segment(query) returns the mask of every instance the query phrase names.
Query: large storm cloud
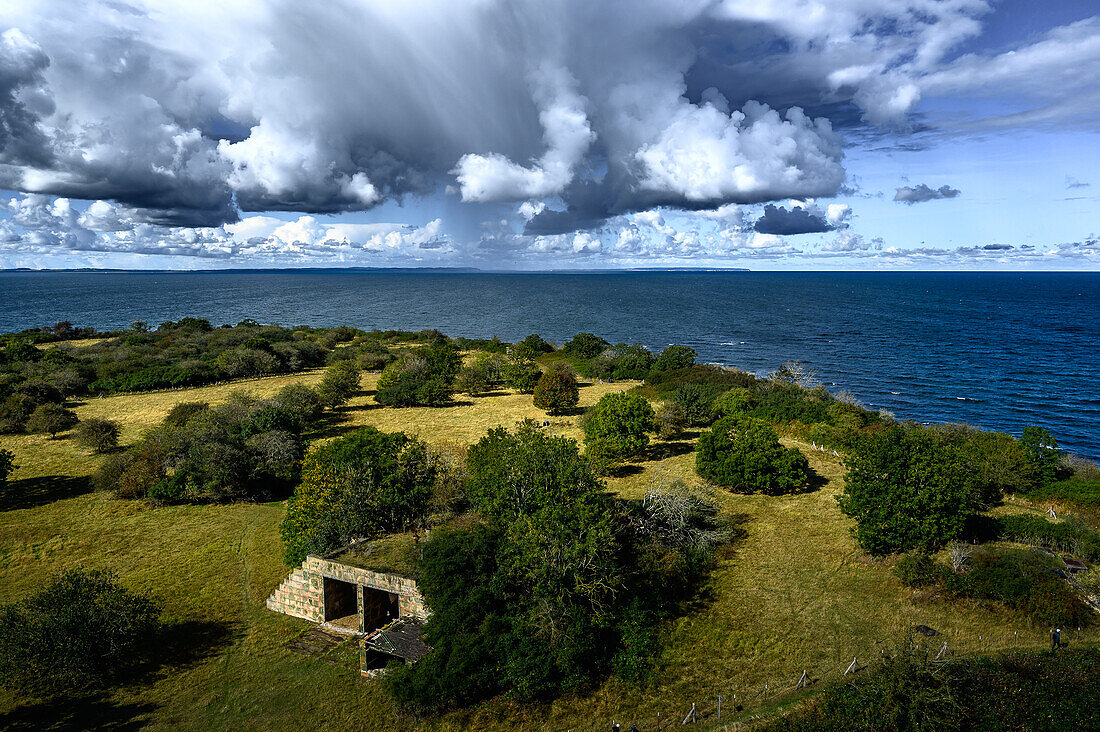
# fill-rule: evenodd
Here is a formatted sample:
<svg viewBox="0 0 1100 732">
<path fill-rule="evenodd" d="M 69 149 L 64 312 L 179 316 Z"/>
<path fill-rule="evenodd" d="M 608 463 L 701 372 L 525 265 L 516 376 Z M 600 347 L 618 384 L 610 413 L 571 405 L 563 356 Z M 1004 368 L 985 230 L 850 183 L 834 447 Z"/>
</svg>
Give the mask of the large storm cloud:
<svg viewBox="0 0 1100 732">
<path fill-rule="evenodd" d="M 841 141 L 827 116 L 830 110 L 853 110 L 870 124 L 900 124 L 921 95 L 916 81 L 955 44 L 978 31 L 975 19 L 988 9 L 981 0 L 835 0 L 592 2 L 588 0 L 417 2 L 331 0 L 325 3 L 269 2 L 30 0 L 0 9 L 0 184 L 14 190 L 125 203 L 141 221 L 190 226 L 232 223 L 241 211 L 280 210 L 325 213 L 366 209 L 392 199 L 453 189 L 465 202 L 560 200 L 529 224 L 533 230 L 586 226 L 615 214 L 661 205 L 699 210 L 727 204 L 834 195 L 844 182 Z"/>
</svg>

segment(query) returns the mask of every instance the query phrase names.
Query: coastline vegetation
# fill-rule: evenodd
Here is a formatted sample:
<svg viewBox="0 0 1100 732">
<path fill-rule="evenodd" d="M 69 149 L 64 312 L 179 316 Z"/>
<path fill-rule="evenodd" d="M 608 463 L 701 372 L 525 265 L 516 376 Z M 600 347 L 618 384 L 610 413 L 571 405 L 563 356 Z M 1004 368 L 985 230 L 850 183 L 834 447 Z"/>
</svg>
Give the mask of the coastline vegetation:
<svg viewBox="0 0 1100 732">
<path fill-rule="evenodd" d="M 823 388 L 795 363 L 764 377 L 696 362 L 692 349 L 673 345 L 659 353 L 581 333 L 558 348 L 534 333 L 513 346 L 495 339 L 452 339 L 437 333 L 264 327 L 249 320 L 225 329 L 188 318 L 156 329 L 135 327 L 90 344 L 47 330 L 4 337 L 0 385 L 6 432 L 0 439 L 0 602 L 31 597 L 37 575 L 86 566 L 116 571 L 125 586 L 163 598 L 166 621 L 200 623 L 222 630 L 195 637 L 198 658 L 175 663 L 144 685 L 110 682 L 103 714 L 139 717 L 154 727 L 277 728 L 307 708 L 322 726 L 528 727 L 549 729 L 589 724 L 595 714 L 653 719 L 654 712 L 794 673 L 797 667 L 871 652 L 884 636 L 919 623 L 939 629 L 959 651 L 994 651 L 1023 628 L 1032 646 L 1044 640 L 1047 622 L 1083 627 L 1078 639 L 1096 639 L 1082 595 L 1058 576 L 1063 559 L 1034 553 L 1039 546 L 1089 561 L 1100 560 L 1095 514 L 1089 512 L 1096 466 L 1060 453 L 1052 436 L 1037 428 L 1015 437 L 966 427 L 904 424 Z M 334 664 L 312 663 L 281 648 L 304 624 L 263 610 L 263 599 L 305 553 L 333 550 L 353 539 L 407 531 L 425 535 L 419 570 L 433 615 L 426 632 L 435 650 L 416 666 L 391 670 L 384 685 L 360 683 L 348 649 L 333 651 Z M 212 365 L 208 385 L 169 391 L 105 395 L 122 385 L 150 385 L 149 375 L 183 367 L 183 356 Z M 33 434 L 17 419 L 31 403 L 72 412 L 80 423 Z M 0 719 L 13 721 L 30 703 L 59 714 L 61 702 L 14 691 L 0 700 Z M 843 715 L 846 702 L 827 690 L 807 714 Z M 1073 516 L 1048 520 L 1030 503 L 1055 500 Z M 110 371 L 111 383 L 101 399 L 89 390 Z M 862 678 L 887 678 L 896 671 L 887 662 Z"/>
</svg>

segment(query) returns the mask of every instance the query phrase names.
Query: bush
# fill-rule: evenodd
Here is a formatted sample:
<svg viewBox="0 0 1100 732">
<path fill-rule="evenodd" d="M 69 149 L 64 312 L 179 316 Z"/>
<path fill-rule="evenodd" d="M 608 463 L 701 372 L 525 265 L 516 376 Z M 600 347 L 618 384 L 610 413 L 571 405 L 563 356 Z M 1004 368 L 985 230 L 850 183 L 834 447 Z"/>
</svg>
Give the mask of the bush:
<svg viewBox="0 0 1100 732">
<path fill-rule="evenodd" d="M 321 404 L 330 409 L 334 409 L 347 403 L 351 398 L 358 391 L 361 377 L 359 366 L 354 361 L 339 361 L 328 368 L 316 390 Z"/>
<path fill-rule="evenodd" d="M 401 433 L 387 433 L 368 427 L 314 448 L 303 461 L 301 483 L 288 503 L 287 512 L 280 528 L 287 565 L 300 564 L 309 553 L 322 555 L 347 544 L 353 539 L 375 537 L 383 533 L 406 530 L 424 519 L 430 502 L 436 471 L 424 443 Z"/>
<path fill-rule="evenodd" d="M 111 420 L 95 418 L 90 418 L 80 423 L 77 428 L 75 438 L 78 444 L 97 453 L 108 453 L 118 447 L 120 432 L 119 424 Z"/>
<path fill-rule="evenodd" d="M 893 572 L 906 587 L 922 587 L 933 583 L 937 576 L 937 567 L 931 555 L 924 552 L 919 552 L 903 556 L 895 566 Z"/>
<path fill-rule="evenodd" d="M 1044 547 L 1058 551 L 1072 552 L 1091 562 L 1100 562 L 1100 534 L 1086 526 L 1069 521 L 1057 523 L 1049 521 L 1042 516 L 1019 514 L 1001 516 L 994 521 L 993 534 L 1000 539 Z"/>
<path fill-rule="evenodd" d="M 8 686 L 31 692 L 52 692 L 105 687 L 121 674 L 148 656 L 159 628 L 160 604 L 149 596 L 133 593 L 120 584 L 116 575 L 103 571 L 72 570 L 55 578 L 39 593 L 21 602 L 4 606 L 0 613 L 0 675 Z"/>
<path fill-rule="evenodd" d="M 536 385 L 534 392 L 534 404 L 537 408 L 545 410 L 550 414 L 561 414 L 576 406 L 579 401 L 579 391 L 576 377 L 572 369 L 563 365 L 556 365 L 543 373 Z"/>
<path fill-rule="evenodd" d="M 478 354 L 472 362 L 459 370 L 455 382 L 456 390 L 474 396 L 488 391 L 502 382 L 500 357 L 492 354 L 483 352 Z"/>
<path fill-rule="evenodd" d="M 661 439 L 667 440 L 681 433 L 687 425 L 687 420 L 681 407 L 677 404 L 673 402 L 665 402 L 657 412 L 658 434 Z"/>
<path fill-rule="evenodd" d="M 1053 569 L 1059 561 L 1031 551 L 1017 551 L 1002 549 L 993 552 L 983 552 L 972 557 L 970 571 L 964 575 L 952 575 L 947 586 L 958 595 L 996 601 L 1021 612 L 1033 621 L 1044 625 L 1081 627 L 1090 623 L 1092 611 L 1081 602 L 1067 584 L 1054 574 Z"/>
<path fill-rule="evenodd" d="M 652 353 L 641 344 L 637 343 L 632 345 L 618 344 L 611 349 L 610 357 L 612 367 L 611 378 L 618 380 L 626 379 L 635 380 L 644 380 L 650 372 L 656 360 Z"/>
<path fill-rule="evenodd" d="M 1100 650 L 1085 647 L 1050 653 L 1020 652 L 958 660 L 946 665 L 934 661 L 935 648 L 918 650 L 911 643 L 899 653 L 889 655 L 865 673 L 835 683 L 786 716 L 761 726 L 761 732 L 792 732 L 811 729 L 817 732 L 847 732 L 851 730 L 1043 730 L 1100 729 L 1100 686 L 1094 682 L 1100 670 Z"/>
<path fill-rule="evenodd" d="M 589 359 L 600 355 L 604 350 L 610 346 L 609 342 L 591 333 L 578 333 L 569 341 L 564 344 L 562 348 L 562 352 L 571 357 L 582 359 Z"/>
<path fill-rule="evenodd" d="M 694 365 L 696 354 L 695 350 L 686 346 L 674 345 L 670 345 L 663 350 L 651 368 L 655 371 L 667 371 L 679 369 L 688 368 Z"/>
<path fill-rule="evenodd" d="M 11 451 L 4 449 L 0 449 L 0 488 L 4 487 L 10 474 L 15 470 L 17 466 L 14 462 L 14 455 Z"/>
<path fill-rule="evenodd" d="M 680 409 L 686 424 L 693 427 L 707 427 L 715 421 L 715 414 L 713 406 L 714 391 L 702 385 L 688 383 L 680 386 L 674 393 L 672 397 L 672 403 L 676 404 Z"/>
<path fill-rule="evenodd" d="M 531 334 L 513 346 L 511 350 L 511 355 L 516 359 L 534 359 L 546 353 L 550 353 L 555 350 L 553 345 L 546 341 L 539 334 Z"/>
<path fill-rule="evenodd" d="M 79 421 L 75 413 L 58 404 L 46 403 L 38 406 L 31 414 L 26 423 L 26 428 L 29 432 L 39 434 L 49 434 L 51 439 L 55 439 L 57 433 L 65 431 L 76 425 Z"/>
<path fill-rule="evenodd" d="M 696 447 L 696 470 L 699 475 L 715 483 L 743 493 L 762 492 L 769 495 L 778 495 L 796 492 L 805 488 L 808 480 L 808 460 L 796 449 L 782 447 L 775 430 L 764 422 L 748 418 L 738 421 L 731 418 L 724 418 L 715 424 L 713 428 L 701 434 Z"/>
<path fill-rule="evenodd" d="M 193 417 L 208 410 L 210 406 L 208 402 L 182 402 L 172 407 L 163 421 L 164 425 L 180 427 L 185 424 Z"/>
<path fill-rule="evenodd" d="M 981 505 L 981 487 L 976 477 L 968 470 L 959 448 L 938 439 L 928 431 L 918 427 L 897 427 L 866 435 L 855 444 L 848 457 L 844 493 L 837 498 L 842 512 L 856 520 L 855 534 L 861 546 L 872 554 L 881 555 L 921 548 L 932 551 L 957 538 Z"/>
<path fill-rule="evenodd" d="M 646 398 L 633 392 L 606 394 L 583 416 L 582 425 L 585 435 L 586 454 L 601 460 L 621 460 L 642 455 L 650 442 L 647 433 L 656 431 L 658 427 L 655 413 Z"/>
<path fill-rule="evenodd" d="M 533 393 L 542 374 L 541 369 L 532 360 L 512 358 L 505 362 L 501 370 L 502 376 L 506 385 L 520 393 Z"/>
</svg>

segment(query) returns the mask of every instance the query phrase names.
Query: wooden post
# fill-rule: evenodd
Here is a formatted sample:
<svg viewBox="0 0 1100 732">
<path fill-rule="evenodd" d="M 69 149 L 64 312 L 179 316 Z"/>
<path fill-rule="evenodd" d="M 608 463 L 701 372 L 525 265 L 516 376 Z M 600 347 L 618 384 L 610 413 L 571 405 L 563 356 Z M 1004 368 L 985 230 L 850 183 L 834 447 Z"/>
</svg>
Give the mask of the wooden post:
<svg viewBox="0 0 1100 732">
<path fill-rule="evenodd" d="M 688 713 L 685 717 L 681 724 L 682 726 L 687 724 L 689 720 L 694 724 L 696 720 L 695 719 L 696 705 L 693 701 L 691 708 Z"/>
<path fill-rule="evenodd" d="M 718 719 L 720 722 L 721 718 L 721 716 L 722 698 L 720 693 L 718 696 Z"/>
<path fill-rule="evenodd" d="M 805 687 L 808 683 L 808 674 L 805 669 L 802 675 L 796 685 L 795 689 Z"/>
<path fill-rule="evenodd" d="M 853 671 L 856 665 L 857 661 L 855 657 L 854 657 L 852 662 L 848 667 L 844 673 L 844 675 L 848 675 L 849 672 Z"/>
</svg>

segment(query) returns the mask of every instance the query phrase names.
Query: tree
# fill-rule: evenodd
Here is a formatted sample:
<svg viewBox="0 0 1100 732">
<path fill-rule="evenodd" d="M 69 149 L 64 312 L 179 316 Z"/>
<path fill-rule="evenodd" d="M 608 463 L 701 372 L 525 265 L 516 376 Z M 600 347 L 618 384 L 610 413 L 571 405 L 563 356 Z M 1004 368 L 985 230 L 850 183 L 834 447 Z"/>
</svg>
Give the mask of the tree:
<svg viewBox="0 0 1100 732">
<path fill-rule="evenodd" d="M 957 446 L 939 439 L 929 431 L 916 426 L 898 426 L 863 436 L 849 453 L 844 491 L 838 500 L 842 512 L 856 520 L 855 535 L 861 546 L 870 553 L 879 555 L 916 549 L 935 550 L 958 536 L 981 505 L 981 486 L 978 479 L 967 469 L 965 458 Z"/>
<path fill-rule="evenodd" d="M 149 655 L 160 626 L 160 604 L 149 596 L 132 592 L 120 584 L 115 574 L 99 570 L 71 570 L 57 577 L 39 593 L 21 602 L 4 606 L 0 611 L 0 675 L 8 685 L 27 691 L 50 692 L 105 687 L 125 670 Z"/>
<path fill-rule="evenodd" d="M 39 434 L 49 434 L 51 439 L 55 439 L 57 433 L 65 431 L 76 425 L 79 421 L 75 413 L 55 403 L 46 403 L 38 406 L 31 414 L 27 421 L 26 427 L 29 432 Z"/>
<path fill-rule="evenodd" d="M 335 363 L 327 369 L 317 389 L 318 395 L 322 404 L 327 408 L 334 409 L 347 403 L 359 388 L 361 373 L 357 364 L 353 361 L 348 360 Z"/>
<path fill-rule="evenodd" d="M 611 355 L 612 361 L 612 379 L 625 379 L 642 380 L 649 374 L 655 362 L 654 355 L 639 342 L 632 345 L 622 344 L 615 345 Z"/>
<path fill-rule="evenodd" d="M 598 356 L 611 345 L 604 339 L 590 333 L 578 333 L 569 341 L 564 344 L 562 348 L 562 352 L 575 358 L 588 359 Z"/>
<path fill-rule="evenodd" d="M 696 354 L 695 350 L 687 346 L 675 345 L 670 345 L 663 350 L 652 367 L 654 371 L 667 371 L 682 368 L 686 368 L 694 365 Z"/>
<path fill-rule="evenodd" d="M 534 390 L 534 405 L 550 414 L 561 414 L 571 408 L 576 406 L 579 400 L 579 391 L 576 377 L 572 369 L 563 365 L 555 365 L 542 374 Z"/>
<path fill-rule="evenodd" d="M 0 488 L 6 485 L 7 479 L 11 473 L 15 470 L 17 466 L 14 462 L 14 455 L 11 451 L 4 449 L 0 449 Z"/>
<path fill-rule="evenodd" d="M 77 428 L 75 438 L 78 444 L 97 453 L 106 453 L 118 447 L 120 432 L 118 423 L 108 419 L 90 418 L 81 422 Z"/>
<path fill-rule="evenodd" d="M 1020 441 L 1024 449 L 1026 462 L 1024 472 L 1025 479 L 1030 485 L 1031 489 L 1044 488 L 1054 482 L 1060 455 L 1056 441 L 1049 431 L 1041 427 L 1029 426 L 1024 429 Z"/>
<path fill-rule="evenodd" d="M 514 358 L 521 359 L 534 359 L 546 353 L 552 352 L 555 350 L 553 345 L 546 341 L 539 334 L 531 334 L 513 346 L 511 350 L 511 354 Z"/>
<path fill-rule="evenodd" d="M 542 374 L 541 370 L 536 363 L 528 359 L 520 359 L 510 358 L 503 366 L 501 370 L 504 381 L 507 386 L 521 393 L 533 393 Z"/>
<path fill-rule="evenodd" d="M 451 399 L 452 391 L 451 380 L 443 374 L 435 372 L 427 359 L 413 352 L 406 352 L 385 368 L 378 381 L 375 399 L 379 404 L 402 407 L 411 406 L 436 406 L 446 403 Z"/>
<path fill-rule="evenodd" d="M 629 392 L 604 395 L 586 414 L 582 422 L 585 435 L 586 453 L 600 459 L 619 460 L 637 456 L 643 453 L 649 442 L 647 433 L 657 431 L 658 425 L 654 411 L 648 401 L 640 394 Z"/>
<path fill-rule="evenodd" d="M 699 427 L 710 425 L 716 418 L 713 402 L 714 389 L 691 383 L 684 383 L 673 393 L 671 401 L 679 407 L 688 426 Z"/>
<path fill-rule="evenodd" d="M 472 362 L 460 369 L 456 378 L 455 385 L 458 391 L 474 396 L 488 391 L 493 387 L 501 383 L 501 360 L 498 355 L 484 352 L 477 355 Z"/>
<path fill-rule="evenodd" d="M 431 499 L 436 470 L 423 442 L 400 433 L 385 433 L 368 426 L 313 449 L 303 461 L 301 482 L 288 504 L 287 512 L 280 529 L 288 565 L 299 564 L 309 553 L 324 554 L 347 544 L 354 539 L 375 537 L 383 533 L 407 530 L 423 520 Z"/>
<path fill-rule="evenodd" d="M 779 495 L 799 491 L 805 487 L 808 477 L 808 460 L 795 448 L 783 448 L 774 429 L 763 421 L 747 418 L 739 420 L 724 418 L 701 434 L 696 447 L 696 471 L 702 477 L 741 493 L 761 492 L 770 495 Z"/>
</svg>

